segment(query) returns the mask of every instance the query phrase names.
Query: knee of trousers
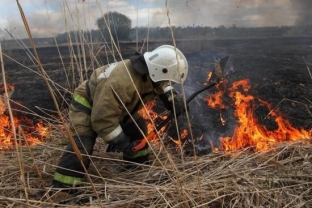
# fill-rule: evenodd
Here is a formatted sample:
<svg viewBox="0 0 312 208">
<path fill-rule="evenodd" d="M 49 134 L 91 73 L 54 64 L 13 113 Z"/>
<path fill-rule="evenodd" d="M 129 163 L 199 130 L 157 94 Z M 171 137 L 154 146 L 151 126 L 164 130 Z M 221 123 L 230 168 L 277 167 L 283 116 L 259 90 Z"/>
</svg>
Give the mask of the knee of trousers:
<svg viewBox="0 0 312 208">
<path fill-rule="evenodd" d="M 82 178 L 84 175 L 84 169 L 71 144 L 68 144 L 66 150 L 62 155 L 57 167 L 56 172 L 63 175 L 68 176 Z M 74 136 L 73 138 L 78 148 L 78 149 L 82 155 L 83 165 L 87 168 L 89 167 L 90 161 L 89 155 L 91 155 L 93 151 L 93 149 L 95 142 L 96 137 L 82 136 L 78 137 Z"/>
<path fill-rule="evenodd" d="M 96 137 L 94 136 L 74 136 L 72 137 L 78 148 L 82 154 L 92 154 L 94 146 L 96 141 Z M 73 147 L 70 145 L 68 145 L 68 148 L 71 150 L 73 150 Z"/>
</svg>

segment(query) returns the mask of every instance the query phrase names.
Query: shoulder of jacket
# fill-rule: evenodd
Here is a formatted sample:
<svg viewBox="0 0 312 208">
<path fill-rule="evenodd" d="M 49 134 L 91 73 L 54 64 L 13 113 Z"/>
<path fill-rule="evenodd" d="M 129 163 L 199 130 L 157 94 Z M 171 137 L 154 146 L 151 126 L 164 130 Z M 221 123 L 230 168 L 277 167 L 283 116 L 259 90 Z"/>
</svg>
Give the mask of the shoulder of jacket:
<svg viewBox="0 0 312 208">
<path fill-rule="evenodd" d="M 131 71 L 133 70 L 131 63 L 132 62 L 128 59 L 125 59 L 125 60 L 113 63 L 108 64 L 103 66 L 96 69 L 95 69 L 97 76 L 98 79 L 109 78 L 113 72 L 113 71 L 117 71 L 126 69 L 126 68 Z"/>
<path fill-rule="evenodd" d="M 118 64 L 119 63 L 111 63 L 113 64 L 109 64 L 104 66 L 97 69 L 96 68 L 97 73 L 98 77 L 97 75 L 97 79 L 109 78 L 111 74 Z"/>
</svg>

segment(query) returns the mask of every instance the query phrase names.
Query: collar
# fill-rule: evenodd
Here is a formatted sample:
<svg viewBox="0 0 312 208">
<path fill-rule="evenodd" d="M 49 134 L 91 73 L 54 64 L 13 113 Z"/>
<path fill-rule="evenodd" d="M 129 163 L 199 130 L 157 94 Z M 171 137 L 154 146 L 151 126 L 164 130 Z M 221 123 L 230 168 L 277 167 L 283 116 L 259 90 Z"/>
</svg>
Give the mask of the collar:
<svg viewBox="0 0 312 208">
<path fill-rule="evenodd" d="M 148 74 L 148 69 L 143 55 L 137 52 L 135 52 L 135 54 L 129 58 L 133 67 L 135 70 L 136 71 L 141 75 L 142 75 Z"/>
</svg>

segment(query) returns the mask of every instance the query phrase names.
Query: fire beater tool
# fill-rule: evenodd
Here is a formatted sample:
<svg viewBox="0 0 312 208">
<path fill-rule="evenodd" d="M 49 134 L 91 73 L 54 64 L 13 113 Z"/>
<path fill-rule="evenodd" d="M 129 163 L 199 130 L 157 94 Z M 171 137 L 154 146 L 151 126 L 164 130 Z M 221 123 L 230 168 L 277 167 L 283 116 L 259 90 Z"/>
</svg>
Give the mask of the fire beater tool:
<svg viewBox="0 0 312 208">
<path fill-rule="evenodd" d="M 234 72 L 233 66 L 229 64 L 231 57 L 232 56 L 227 56 L 223 58 L 216 62 L 213 75 L 214 76 L 216 77 L 215 81 L 212 82 L 208 85 L 199 90 L 194 92 L 186 101 L 187 106 L 198 94 L 199 94 L 204 91 L 209 89 L 218 84 L 222 81 L 230 74 Z M 144 139 L 140 140 L 138 140 L 139 144 L 132 148 L 133 152 L 136 152 L 144 148 L 148 141 L 152 140 L 157 133 L 159 131 L 169 122 L 170 122 L 173 117 L 174 119 L 174 113 L 171 113 L 169 116 L 153 129 Z M 224 74 L 225 69 L 230 69 L 225 73 Z"/>
</svg>

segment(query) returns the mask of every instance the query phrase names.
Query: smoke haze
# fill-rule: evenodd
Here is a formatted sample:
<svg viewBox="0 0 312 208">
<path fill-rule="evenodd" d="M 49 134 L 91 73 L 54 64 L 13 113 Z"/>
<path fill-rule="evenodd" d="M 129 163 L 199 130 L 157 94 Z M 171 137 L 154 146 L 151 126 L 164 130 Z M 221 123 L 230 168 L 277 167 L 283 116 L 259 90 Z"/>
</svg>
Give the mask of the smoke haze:
<svg viewBox="0 0 312 208">
<path fill-rule="evenodd" d="M 164 27 L 169 26 L 169 21 L 172 26 L 204 26 L 217 27 L 221 25 L 227 26 L 248 27 L 284 26 L 301 25 L 310 24 L 312 4 L 312 0 L 208 0 L 167 0 L 167 6 L 166 1 L 146 0 L 131 0 L 127 1 L 123 0 L 102 1 L 90 0 L 86 1 L 78 0 L 49 1 L 35 0 L 25 0 L 20 2 L 32 31 L 34 37 L 50 37 L 59 33 L 63 33 L 69 30 L 86 29 L 97 29 L 95 20 L 108 11 L 116 11 L 129 17 L 132 21 L 132 27 L 140 26 L 147 27 Z M 26 37 L 25 31 L 16 2 L 11 0 L 0 0 L 0 38 L 6 34 L 5 29 L 20 37 Z"/>
<path fill-rule="evenodd" d="M 310 0 L 293 0 L 291 1 L 292 5 L 297 12 L 297 17 L 295 23 L 295 25 L 304 25 L 311 24 L 312 13 L 311 8 L 312 10 L 312 1 Z"/>
</svg>

